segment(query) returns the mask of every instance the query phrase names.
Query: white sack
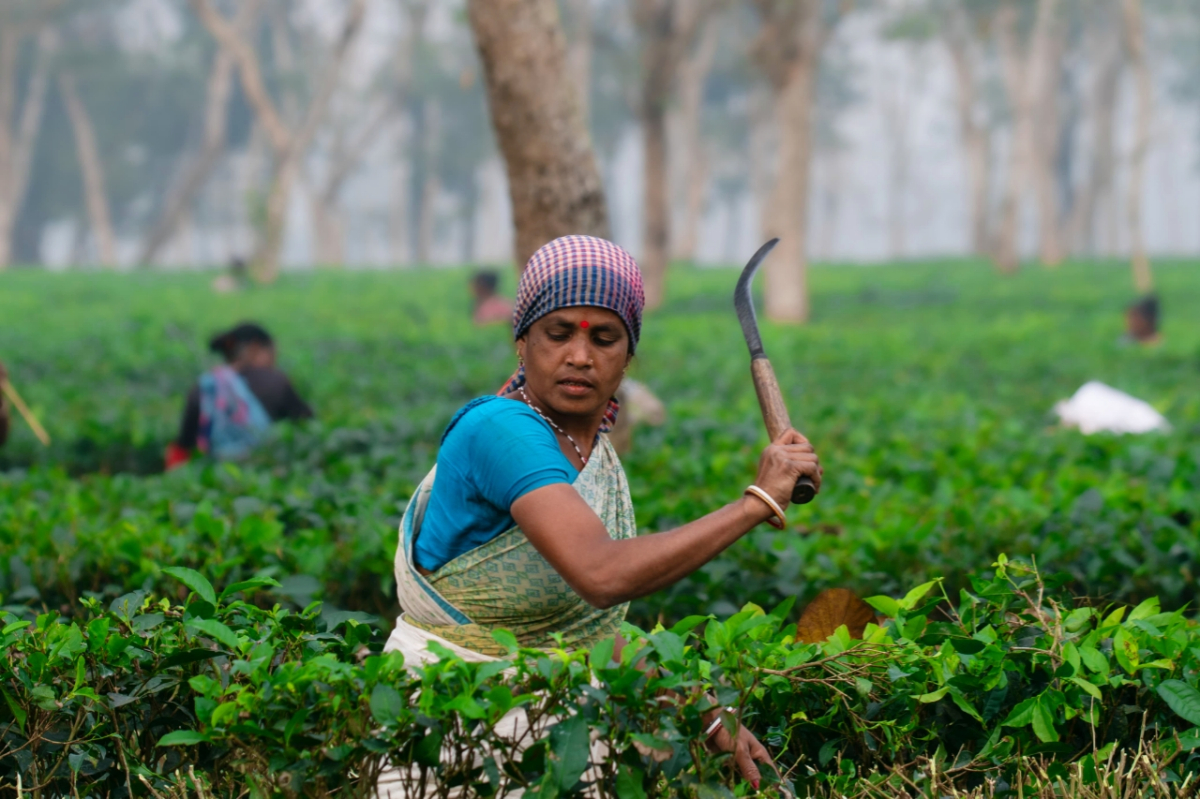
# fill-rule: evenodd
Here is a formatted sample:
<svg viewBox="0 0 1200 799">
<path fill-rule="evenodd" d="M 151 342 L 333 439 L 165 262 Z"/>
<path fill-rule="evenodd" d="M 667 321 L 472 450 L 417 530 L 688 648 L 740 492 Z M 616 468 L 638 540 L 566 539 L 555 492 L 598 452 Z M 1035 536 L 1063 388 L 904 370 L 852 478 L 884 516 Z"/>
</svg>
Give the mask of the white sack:
<svg viewBox="0 0 1200 799">
<path fill-rule="evenodd" d="M 1068 400 L 1058 402 L 1053 409 L 1064 425 L 1076 427 L 1082 432 L 1089 435 L 1098 432 L 1129 433 L 1141 433 L 1170 429 L 1167 420 L 1146 402 L 1097 381 L 1090 381 L 1084 385 Z"/>
</svg>

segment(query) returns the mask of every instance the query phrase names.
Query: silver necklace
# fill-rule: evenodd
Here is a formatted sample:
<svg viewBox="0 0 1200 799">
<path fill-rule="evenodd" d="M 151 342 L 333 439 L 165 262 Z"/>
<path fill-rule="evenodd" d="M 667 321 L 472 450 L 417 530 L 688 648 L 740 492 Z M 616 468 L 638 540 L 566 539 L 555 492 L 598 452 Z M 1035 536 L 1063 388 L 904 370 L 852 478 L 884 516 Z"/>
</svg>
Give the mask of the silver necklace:
<svg viewBox="0 0 1200 799">
<path fill-rule="evenodd" d="M 567 438 L 577 453 L 584 466 L 587 465 L 589 458 L 583 454 L 580 448 L 572 436 L 545 415 L 531 402 L 523 386 L 518 389 L 521 394 L 525 402 L 536 414 L 550 425 L 556 431 Z"/>
</svg>

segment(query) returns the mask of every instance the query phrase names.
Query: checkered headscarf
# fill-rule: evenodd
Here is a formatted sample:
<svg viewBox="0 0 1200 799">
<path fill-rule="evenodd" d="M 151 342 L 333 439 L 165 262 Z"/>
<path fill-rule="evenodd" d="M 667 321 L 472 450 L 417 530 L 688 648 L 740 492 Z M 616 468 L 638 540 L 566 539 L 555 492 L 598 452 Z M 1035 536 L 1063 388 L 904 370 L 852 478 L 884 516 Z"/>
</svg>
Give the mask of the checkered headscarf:
<svg viewBox="0 0 1200 799">
<path fill-rule="evenodd" d="M 634 258 L 622 248 L 606 240 L 588 236 L 572 235 L 558 238 L 544 245 L 531 257 L 520 279 L 513 315 L 514 340 L 525 334 L 533 323 L 550 312 L 566 307 L 585 306 L 601 307 L 615 312 L 624 322 L 630 337 L 630 354 L 634 352 L 640 335 L 644 296 L 642 276 Z M 520 368 L 498 393 L 506 394 L 525 384 L 524 368 Z M 617 406 L 614 397 L 600 431 L 607 432 L 615 421 Z"/>
</svg>

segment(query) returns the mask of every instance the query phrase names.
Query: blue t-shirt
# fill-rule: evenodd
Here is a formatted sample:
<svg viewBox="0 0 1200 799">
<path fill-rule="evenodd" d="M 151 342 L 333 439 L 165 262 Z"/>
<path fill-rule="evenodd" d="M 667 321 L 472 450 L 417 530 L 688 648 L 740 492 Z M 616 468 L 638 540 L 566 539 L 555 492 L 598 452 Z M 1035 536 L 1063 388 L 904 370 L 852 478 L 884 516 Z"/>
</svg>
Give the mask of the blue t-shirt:
<svg viewBox="0 0 1200 799">
<path fill-rule="evenodd" d="M 515 525 L 510 512 L 511 504 L 523 495 L 549 484 L 573 483 L 579 473 L 562 452 L 552 428 L 523 402 L 489 395 L 471 401 L 454 416 L 444 434 L 437 459 L 437 472 L 420 531 L 414 545 L 416 563 L 432 572 L 464 553 L 485 544 Z"/>
</svg>

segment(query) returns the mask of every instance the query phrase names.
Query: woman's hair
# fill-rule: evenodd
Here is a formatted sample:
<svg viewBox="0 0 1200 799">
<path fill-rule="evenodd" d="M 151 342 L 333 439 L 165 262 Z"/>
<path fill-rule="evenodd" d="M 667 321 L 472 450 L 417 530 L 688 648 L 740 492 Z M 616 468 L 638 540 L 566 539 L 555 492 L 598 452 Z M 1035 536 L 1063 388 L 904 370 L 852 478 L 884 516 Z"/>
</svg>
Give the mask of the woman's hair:
<svg viewBox="0 0 1200 799">
<path fill-rule="evenodd" d="M 1129 307 L 1130 309 L 1142 315 L 1149 323 L 1153 328 L 1157 329 L 1159 318 L 1160 309 L 1158 297 L 1152 294 L 1141 298 Z"/>
<path fill-rule="evenodd" d="M 483 290 L 489 293 L 495 293 L 498 286 L 498 276 L 494 271 L 486 270 L 482 270 L 475 273 L 471 279 L 473 284 Z"/>
<path fill-rule="evenodd" d="M 264 346 L 273 346 L 273 340 L 269 333 L 260 325 L 249 322 L 243 322 L 230 329 L 215 336 L 209 342 L 210 351 L 223 356 L 227 362 L 233 361 L 242 347 L 247 344 L 258 344 Z"/>
</svg>

